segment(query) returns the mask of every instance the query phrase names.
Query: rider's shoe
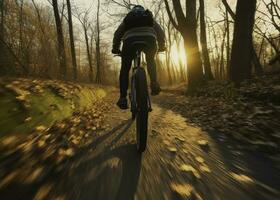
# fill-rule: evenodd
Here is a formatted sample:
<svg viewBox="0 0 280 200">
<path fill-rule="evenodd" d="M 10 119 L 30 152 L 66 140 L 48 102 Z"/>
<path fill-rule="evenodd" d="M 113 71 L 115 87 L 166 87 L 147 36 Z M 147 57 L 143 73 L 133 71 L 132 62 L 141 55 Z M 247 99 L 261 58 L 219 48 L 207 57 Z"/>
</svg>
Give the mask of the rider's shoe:
<svg viewBox="0 0 280 200">
<path fill-rule="evenodd" d="M 159 95 L 159 94 L 161 91 L 161 89 L 158 83 L 156 82 L 152 82 L 151 85 L 151 95 L 154 96 Z"/>
<path fill-rule="evenodd" d="M 124 110 L 128 109 L 128 103 L 126 98 L 124 97 L 120 97 L 117 103 L 117 104 L 120 109 Z"/>
</svg>

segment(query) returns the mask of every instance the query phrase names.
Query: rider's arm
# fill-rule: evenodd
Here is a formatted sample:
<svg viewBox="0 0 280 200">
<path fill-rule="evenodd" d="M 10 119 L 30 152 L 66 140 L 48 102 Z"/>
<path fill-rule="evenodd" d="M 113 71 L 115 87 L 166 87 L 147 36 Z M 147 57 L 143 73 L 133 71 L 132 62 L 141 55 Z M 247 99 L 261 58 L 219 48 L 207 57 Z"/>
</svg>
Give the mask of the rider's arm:
<svg viewBox="0 0 280 200">
<path fill-rule="evenodd" d="M 154 22 L 154 30 L 156 31 L 158 43 L 160 48 L 165 48 L 166 42 L 165 34 L 163 30 L 159 24 L 155 21 Z"/>
<path fill-rule="evenodd" d="M 113 49 L 118 50 L 119 50 L 121 44 L 121 40 L 125 32 L 126 28 L 125 29 L 125 24 L 123 23 L 121 23 L 118 28 L 115 32 L 114 34 L 113 45 Z"/>
</svg>

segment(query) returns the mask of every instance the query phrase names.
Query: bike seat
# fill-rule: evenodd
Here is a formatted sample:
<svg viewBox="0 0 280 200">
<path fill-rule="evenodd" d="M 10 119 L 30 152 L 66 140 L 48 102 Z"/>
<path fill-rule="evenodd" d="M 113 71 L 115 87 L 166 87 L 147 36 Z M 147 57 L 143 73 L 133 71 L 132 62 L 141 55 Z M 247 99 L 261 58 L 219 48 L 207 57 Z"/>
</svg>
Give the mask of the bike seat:
<svg viewBox="0 0 280 200">
<path fill-rule="evenodd" d="M 146 42 L 142 41 L 136 41 L 132 43 L 132 47 L 138 50 L 141 50 L 148 46 L 148 44 Z"/>
</svg>

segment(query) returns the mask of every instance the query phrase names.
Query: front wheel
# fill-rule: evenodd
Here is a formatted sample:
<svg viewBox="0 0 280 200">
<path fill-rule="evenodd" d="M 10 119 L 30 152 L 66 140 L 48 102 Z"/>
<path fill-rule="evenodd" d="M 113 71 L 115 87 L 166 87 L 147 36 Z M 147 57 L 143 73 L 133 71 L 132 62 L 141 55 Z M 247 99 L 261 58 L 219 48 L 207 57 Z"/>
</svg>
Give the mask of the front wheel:
<svg viewBox="0 0 280 200">
<path fill-rule="evenodd" d="M 137 141 L 137 151 L 140 153 L 144 152 L 146 148 L 147 139 L 148 125 L 148 112 L 139 112 L 136 117 Z"/>
<path fill-rule="evenodd" d="M 138 68 L 136 74 L 136 83 L 135 81 L 137 107 L 136 122 L 137 143 L 137 149 L 139 153 L 145 152 L 147 140 L 148 126 L 148 115 L 149 111 L 148 98 L 148 88 L 145 70 L 141 68 Z"/>
</svg>

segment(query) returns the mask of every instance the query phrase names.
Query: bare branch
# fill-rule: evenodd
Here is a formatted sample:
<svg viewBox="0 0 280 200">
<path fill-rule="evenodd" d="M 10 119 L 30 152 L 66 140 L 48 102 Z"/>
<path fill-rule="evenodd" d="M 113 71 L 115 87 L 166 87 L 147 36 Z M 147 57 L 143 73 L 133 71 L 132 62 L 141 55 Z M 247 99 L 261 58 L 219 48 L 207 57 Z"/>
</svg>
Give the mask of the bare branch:
<svg viewBox="0 0 280 200">
<path fill-rule="evenodd" d="M 167 0 L 164 0 L 164 2 L 166 7 L 167 13 L 171 22 L 176 29 L 179 30 L 180 29 L 178 24 L 175 20 L 172 15 L 172 13 L 170 9 L 169 4 Z"/>
</svg>

